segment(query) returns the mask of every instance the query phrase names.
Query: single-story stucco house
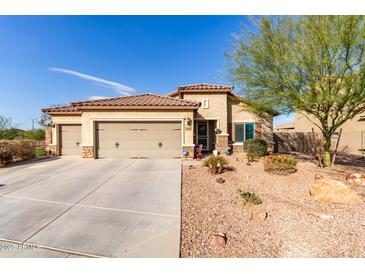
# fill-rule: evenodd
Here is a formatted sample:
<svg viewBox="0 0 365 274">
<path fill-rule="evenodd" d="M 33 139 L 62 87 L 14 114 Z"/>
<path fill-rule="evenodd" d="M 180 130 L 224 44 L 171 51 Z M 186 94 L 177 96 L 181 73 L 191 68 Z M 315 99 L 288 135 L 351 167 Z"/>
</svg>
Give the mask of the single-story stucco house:
<svg viewBox="0 0 365 274">
<path fill-rule="evenodd" d="M 233 148 L 233 152 L 242 150 L 243 141 L 247 139 L 258 138 L 264 139 L 271 144 L 273 139 L 273 113 L 269 112 L 259 115 L 249 111 L 245 106 L 244 99 L 233 93 L 233 86 L 210 84 L 196 84 L 177 87 L 177 90 L 165 96 L 150 93 L 104 99 L 73 102 L 66 106 L 49 107 L 41 110 L 52 117 L 52 128 L 46 133 L 46 141 L 50 150 L 56 155 L 80 155 L 85 158 L 180 158 L 184 150 L 188 152 L 188 157 L 194 157 L 194 146 L 201 143 L 204 151 L 210 151 L 216 149 L 223 154 L 229 147 Z"/>
</svg>

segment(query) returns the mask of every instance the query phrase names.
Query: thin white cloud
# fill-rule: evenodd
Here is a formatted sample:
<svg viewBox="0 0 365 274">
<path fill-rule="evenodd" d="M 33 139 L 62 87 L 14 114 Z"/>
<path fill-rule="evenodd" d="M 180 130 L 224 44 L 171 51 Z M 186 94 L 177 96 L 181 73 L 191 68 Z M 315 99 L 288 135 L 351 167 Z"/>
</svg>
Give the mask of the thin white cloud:
<svg viewBox="0 0 365 274">
<path fill-rule="evenodd" d="M 100 96 L 90 96 L 89 95 L 88 100 L 96 100 L 109 98 L 110 97 Z"/>
<path fill-rule="evenodd" d="M 119 83 L 107 80 L 90 75 L 78 72 L 73 70 L 54 67 L 49 68 L 50 71 L 68 74 L 87 80 L 92 81 L 96 83 L 101 86 L 108 88 L 112 88 L 118 92 L 119 93 L 125 95 L 130 95 L 130 93 L 135 91 L 135 89 Z"/>
</svg>

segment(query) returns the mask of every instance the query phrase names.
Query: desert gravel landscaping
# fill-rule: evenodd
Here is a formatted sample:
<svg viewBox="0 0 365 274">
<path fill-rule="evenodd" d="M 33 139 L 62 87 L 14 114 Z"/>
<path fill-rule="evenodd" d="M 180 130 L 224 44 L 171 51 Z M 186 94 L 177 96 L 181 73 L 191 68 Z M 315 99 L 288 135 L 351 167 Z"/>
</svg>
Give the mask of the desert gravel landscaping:
<svg viewBox="0 0 365 274">
<path fill-rule="evenodd" d="M 329 178 L 345 181 L 346 174 L 353 172 L 365 172 L 363 162 L 352 160 L 351 165 L 338 164 L 330 169 L 321 169 L 314 163 L 305 159 L 300 159 L 297 168 L 297 172 L 286 176 L 274 175 L 264 172 L 262 160 L 257 161 L 250 166 L 246 166 L 246 158 L 244 154 L 228 157 L 231 169 L 219 175 L 210 174 L 206 167 L 188 162 L 183 164 L 182 207 L 182 232 L 181 257 L 365 257 L 365 204 L 355 205 L 331 205 L 315 201 L 309 194 L 310 184 L 314 182 L 316 174 Z M 243 201 L 238 197 L 237 189 L 256 193 L 264 202 L 260 205 L 244 205 Z M 219 233 L 224 233 L 227 237 L 226 247 L 220 247 L 212 243 L 212 236 Z M 267 212 L 268 216 L 265 220 L 259 217 L 251 218 L 253 209 L 260 212 Z M 351 186 L 361 197 L 365 198 L 365 187 Z M 222 184 L 215 182 L 220 177 L 226 181 Z"/>
</svg>

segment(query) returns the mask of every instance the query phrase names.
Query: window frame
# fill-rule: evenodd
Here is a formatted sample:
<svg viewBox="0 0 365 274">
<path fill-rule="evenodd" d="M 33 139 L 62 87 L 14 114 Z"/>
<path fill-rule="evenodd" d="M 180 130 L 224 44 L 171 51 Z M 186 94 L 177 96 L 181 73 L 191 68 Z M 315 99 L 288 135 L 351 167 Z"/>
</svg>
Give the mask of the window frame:
<svg viewBox="0 0 365 274">
<path fill-rule="evenodd" d="M 257 138 L 256 137 L 255 135 L 256 129 L 256 123 L 254 122 L 235 122 L 233 123 L 234 133 L 234 137 L 233 135 L 234 140 L 233 140 L 235 144 L 243 144 L 246 140 L 246 124 L 253 124 L 253 139 Z M 236 136 L 237 132 L 236 129 L 236 125 L 239 125 L 243 125 L 243 141 L 236 141 Z"/>
<path fill-rule="evenodd" d="M 209 99 L 203 99 L 202 102 L 202 108 L 207 109 L 209 109 Z"/>
</svg>

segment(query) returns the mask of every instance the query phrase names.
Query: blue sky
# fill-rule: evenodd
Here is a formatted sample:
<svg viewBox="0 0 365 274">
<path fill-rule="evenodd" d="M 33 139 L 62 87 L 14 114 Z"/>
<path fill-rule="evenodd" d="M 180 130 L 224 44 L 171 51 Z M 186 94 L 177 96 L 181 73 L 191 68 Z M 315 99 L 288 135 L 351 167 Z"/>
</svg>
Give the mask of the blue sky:
<svg viewBox="0 0 365 274">
<path fill-rule="evenodd" d="M 231 84 L 225 66 L 224 51 L 231 49 L 229 43 L 232 38 L 232 33 L 240 33 L 240 23 L 247 21 L 247 17 L 239 16 L 17 16 L 0 16 L 0 114 L 11 117 L 14 124 L 25 129 L 31 128 L 33 118 L 38 118 L 41 114 L 40 109 L 49 105 L 60 104 L 102 96 L 106 97 L 149 92 L 164 94 L 174 90 L 178 85 L 205 82 Z M 286 118 L 279 118 L 281 123 Z"/>
</svg>

